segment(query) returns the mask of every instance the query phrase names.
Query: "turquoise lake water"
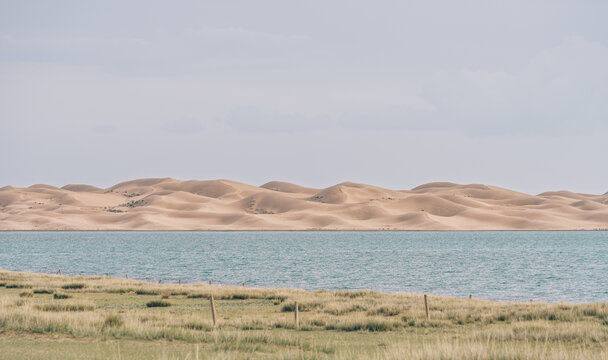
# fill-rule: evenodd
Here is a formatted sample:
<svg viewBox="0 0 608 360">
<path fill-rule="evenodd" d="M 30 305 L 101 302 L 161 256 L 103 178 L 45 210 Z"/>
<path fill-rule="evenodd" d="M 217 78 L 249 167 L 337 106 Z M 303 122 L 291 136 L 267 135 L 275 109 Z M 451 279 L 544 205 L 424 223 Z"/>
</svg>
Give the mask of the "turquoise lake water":
<svg viewBox="0 0 608 360">
<path fill-rule="evenodd" d="M 389 292 L 425 293 L 461 297 L 473 296 L 486 299 L 510 301 L 558 301 L 585 302 L 608 301 L 608 232 L 595 231 L 589 232 L 522 232 L 499 231 L 495 232 L 0 232 L 0 269 L 54 273 L 61 269 L 65 275 L 100 275 L 108 273 L 112 276 L 154 281 L 191 283 L 212 281 L 216 284 L 239 285 L 244 282 L 249 286 L 302 288 L 311 290 L 322 289 L 367 289 Z"/>
</svg>

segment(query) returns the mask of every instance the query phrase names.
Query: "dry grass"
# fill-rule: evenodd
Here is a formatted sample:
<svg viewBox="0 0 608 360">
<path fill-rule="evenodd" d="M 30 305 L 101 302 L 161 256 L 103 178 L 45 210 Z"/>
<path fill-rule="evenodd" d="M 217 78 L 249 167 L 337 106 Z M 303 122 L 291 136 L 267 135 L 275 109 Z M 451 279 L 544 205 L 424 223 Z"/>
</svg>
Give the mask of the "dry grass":
<svg viewBox="0 0 608 360">
<path fill-rule="evenodd" d="M 506 303 L 429 296 L 431 321 L 426 320 L 422 296 L 401 294 L 391 295 L 367 291 L 342 292 L 246 288 L 198 284 L 192 285 L 160 284 L 101 277 L 72 278 L 49 275 L 0 271 L 0 282 L 17 286 L 0 288 L 0 333 L 37 335 L 43 339 L 31 343 L 54 344 L 57 352 L 68 347 L 58 342 L 57 338 L 78 341 L 115 341 L 132 344 L 150 344 L 137 351 L 151 351 L 158 342 L 171 342 L 175 347 L 175 358 L 193 358 L 193 344 L 200 344 L 200 358 L 276 358 L 479 359 L 588 359 L 608 357 L 608 303 L 586 304 Z M 213 328 L 208 300 L 211 294 L 216 300 L 218 326 Z M 295 329 L 292 312 L 296 300 L 300 305 L 300 329 Z M 58 291 L 70 295 L 70 300 L 53 299 Z M 149 307 L 145 304 L 170 302 L 170 307 Z M 45 288 L 45 292 L 23 290 Z M 21 344 L 13 349 L 25 351 Z M 10 358 L 5 352 L 0 359 Z"/>
</svg>

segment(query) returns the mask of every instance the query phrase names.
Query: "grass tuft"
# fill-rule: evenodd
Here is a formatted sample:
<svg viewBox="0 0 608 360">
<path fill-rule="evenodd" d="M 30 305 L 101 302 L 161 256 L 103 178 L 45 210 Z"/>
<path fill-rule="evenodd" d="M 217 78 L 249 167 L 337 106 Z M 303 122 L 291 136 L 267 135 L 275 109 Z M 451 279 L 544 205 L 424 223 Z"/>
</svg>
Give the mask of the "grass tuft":
<svg viewBox="0 0 608 360">
<path fill-rule="evenodd" d="M 270 295 L 265 297 L 266 300 L 270 300 L 274 301 L 275 305 L 277 305 L 285 301 L 287 298 L 286 296 L 276 295 Z"/>
<path fill-rule="evenodd" d="M 332 324 L 325 327 L 326 330 L 335 330 L 348 332 L 357 331 L 380 332 L 384 332 L 392 330 L 396 326 L 391 323 L 379 321 L 370 320 L 365 322 L 360 322 L 341 324 Z"/>
<path fill-rule="evenodd" d="M 104 326 L 106 328 L 123 326 L 124 322 L 122 318 L 118 315 L 114 314 L 109 314 L 111 315 L 106 316 L 103 327 Z"/>
<path fill-rule="evenodd" d="M 496 321 L 503 322 L 508 322 L 510 319 L 510 315 L 508 314 L 498 314 L 500 315 L 496 316 Z"/>
<path fill-rule="evenodd" d="M 109 289 L 105 291 L 106 293 L 115 294 L 124 294 L 132 292 L 133 290 L 129 288 L 120 288 L 118 289 Z"/>
<path fill-rule="evenodd" d="M 60 300 L 61 299 L 67 299 L 71 297 L 70 295 L 59 293 L 55 293 L 54 295 L 53 293 L 53 298 L 56 299 Z"/>
<path fill-rule="evenodd" d="M 171 306 L 171 303 L 165 301 L 159 300 L 156 300 L 146 303 L 147 308 L 148 307 L 167 307 Z"/>
<path fill-rule="evenodd" d="M 36 289 L 32 291 L 34 292 L 32 293 L 37 294 L 53 294 L 54 292 L 53 290 L 45 289 Z"/>
<path fill-rule="evenodd" d="M 369 315 L 373 315 L 392 316 L 396 316 L 400 314 L 402 310 L 397 307 L 393 306 L 381 306 L 368 312 Z"/>
<path fill-rule="evenodd" d="M 187 329 L 203 331 L 209 331 L 213 330 L 213 326 L 210 324 L 198 322 L 189 322 L 185 324 L 182 327 Z"/>
<path fill-rule="evenodd" d="M 14 289 L 20 289 L 32 287 L 27 285 L 14 283 L 12 284 L 6 284 L 5 287 L 9 289 L 13 288 Z"/>
<path fill-rule="evenodd" d="M 87 286 L 85 284 L 81 283 L 70 283 L 72 284 L 67 284 L 62 286 L 62 289 L 71 290 L 83 289 Z"/>
<path fill-rule="evenodd" d="M 202 298 L 207 298 L 210 296 L 203 294 L 198 293 L 194 294 L 191 294 L 187 295 L 187 298 L 193 298 L 197 299 Z"/>
<path fill-rule="evenodd" d="M 308 302 L 310 303 L 303 302 L 305 303 L 299 303 L 298 306 L 298 310 L 301 312 L 305 312 L 314 310 L 322 307 L 322 304 L 314 302 Z M 287 303 L 282 306 L 281 311 L 282 312 L 291 312 L 295 311 L 295 303 Z"/>
<path fill-rule="evenodd" d="M 145 290 L 141 289 L 134 292 L 138 295 L 159 295 L 159 292 L 154 290 Z"/>
<path fill-rule="evenodd" d="M 259 295 L 246 293 L 233 293 L 235 294 L 231 294 L 223 295 L 218 297 L 219 300 L 237 300 L 256 299 L 262 299 L 263 297 Z"/>
<path fill-rule="evenodd" d="M 352 298 L 350 299 L 358 298 L 367 297 L 373 294 L 375 294 L 371 291 L 360 290 L 358 291 L 339 291 L 335 293 L 338 296 Z"/>
</svg>

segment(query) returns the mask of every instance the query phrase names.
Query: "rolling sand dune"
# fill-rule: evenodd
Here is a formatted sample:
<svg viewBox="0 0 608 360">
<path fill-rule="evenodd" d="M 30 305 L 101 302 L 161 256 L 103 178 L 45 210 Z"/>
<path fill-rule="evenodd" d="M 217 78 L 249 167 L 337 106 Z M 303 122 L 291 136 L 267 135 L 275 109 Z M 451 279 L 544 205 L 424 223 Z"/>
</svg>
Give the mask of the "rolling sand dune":
<svg viewBox="0 0 608 360">
<path fill-rule="evenodd" d="M 8 186 L 0 188 L 0 230 L 309 230 L 313 229 L 344 230 L 527 230 L 608 229 L 608 193 L 601 195 L 579 194 L 566 191 L 546 192 L 535 196 L 488 185 L 461 185 L 450 183 L 429 183 L 410 190 L 391 190 L 369 185 L 346 182 L 323 189 L 315 189 L 278 181 L 269 182 L 259 187 L 228 180 L 182 181 L 169 178 L 130 180 L 104 190 L 90 185 L 72 184 L 60 188 L 39 184 L 24 188 Z"/>
</svg>

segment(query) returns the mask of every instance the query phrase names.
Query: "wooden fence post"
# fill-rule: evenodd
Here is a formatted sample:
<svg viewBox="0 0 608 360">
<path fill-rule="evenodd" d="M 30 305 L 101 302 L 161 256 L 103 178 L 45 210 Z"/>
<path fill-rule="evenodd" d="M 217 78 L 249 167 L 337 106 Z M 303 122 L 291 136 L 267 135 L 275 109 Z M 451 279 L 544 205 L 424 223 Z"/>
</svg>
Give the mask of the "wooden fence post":
<svg viewBox="0 0 608 360">
<path fill-rule="evenodd" d="M 181 279 L 178 279 L 178 285 L 181 285 Z"/>
<path fill-rule="evenodd" d="M 128 274 L 125 274 L 125 277 L 128 281 Z"/>
<path fill-rule="evenodd" d="M 424 302 L 426 315 L 426 319 L 429 320 L 430 320 L 429 308 L 428 303 L 427 296 L 428 295 L 424 294 Z"/>
<path fill-rule="evenodd" d="M 299 302 L 295 301 L 294 308 L 294 316 L 295 324 L 296 328 L 299 328 L 299 308 L 298 303 Z"/>
<path fill-rule="evenodd" d="M 62 276 L 62 272 L 60 268 L 58 272 L 59 276 Z"/>
<path fill-rule="evenodd" d="M 217 323 L 216 314 L 215 304 L 213 295 L 211 295 L 210 298 L 210 303 L 212 318 L 213 322 L 213 326 L 215 327 Z"/>
<path fill-rule="evenodd" d="M 472 294 L 469 294 L 469 299 L 472 299 Z"/>
</svg>

